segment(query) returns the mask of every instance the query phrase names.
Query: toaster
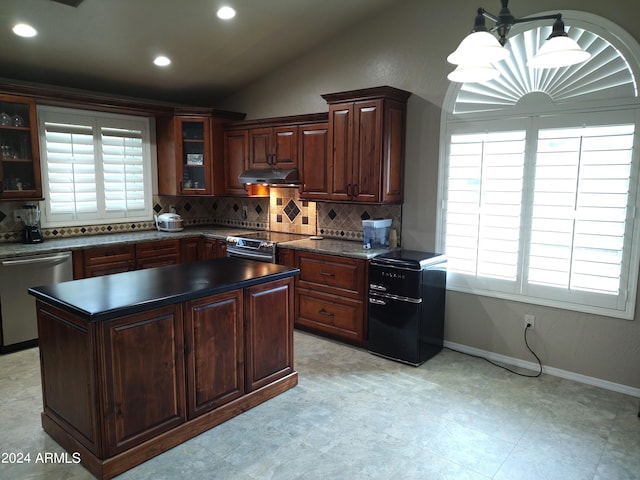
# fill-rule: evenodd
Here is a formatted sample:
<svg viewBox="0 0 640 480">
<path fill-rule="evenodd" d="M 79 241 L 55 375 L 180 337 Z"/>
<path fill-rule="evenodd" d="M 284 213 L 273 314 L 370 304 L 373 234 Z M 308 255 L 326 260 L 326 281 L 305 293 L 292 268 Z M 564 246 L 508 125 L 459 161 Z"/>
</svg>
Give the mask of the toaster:
<svg viewBox="0 0 640 480">
<path fill-rule="evenodd" d="M 161 231 L 172 232 L 183 231 L 183 220 L 178 214 L 172 213 L 166 213 L 164 214 L 154 216 L 157 230 Z"/>
</svg>

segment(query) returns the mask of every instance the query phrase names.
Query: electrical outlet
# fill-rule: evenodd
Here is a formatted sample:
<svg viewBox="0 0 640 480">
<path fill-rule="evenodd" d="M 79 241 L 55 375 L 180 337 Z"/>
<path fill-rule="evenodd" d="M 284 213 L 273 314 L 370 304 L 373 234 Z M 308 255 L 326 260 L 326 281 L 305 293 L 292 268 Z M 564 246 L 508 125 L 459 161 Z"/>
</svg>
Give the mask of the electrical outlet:
<svg viewBox="0 0 640 480">
<path fill-rule="evenodd" d="M 524 324 L 526 329 L 528 326 L 532 329 L 534 328 L 535 324 L 535 315 L 527 314 L 524 317 Z"/>
<path fill-rule="evenodd" d="M 16 222 L 20 222 L 21 220 L 22 209 L 16 209 L 13 211 L 14 217 L 14 221 Z"/>
</svg>

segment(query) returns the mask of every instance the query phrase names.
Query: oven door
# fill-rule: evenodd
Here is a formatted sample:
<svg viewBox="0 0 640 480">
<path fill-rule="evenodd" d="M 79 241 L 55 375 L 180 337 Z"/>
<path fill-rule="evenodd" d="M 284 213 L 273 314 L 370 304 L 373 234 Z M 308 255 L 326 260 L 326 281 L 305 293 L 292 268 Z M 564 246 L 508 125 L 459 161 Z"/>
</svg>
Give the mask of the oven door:
<svg viewBox="0 0 640 480">
<path fill-rule="evenodd" d="M 274 252 L 268 252 L 250 248 L 227 245 L 227 257 L 234 257 L 260 261 L 267 263 L 275 263 L 275 257 Z"/>
</svg>

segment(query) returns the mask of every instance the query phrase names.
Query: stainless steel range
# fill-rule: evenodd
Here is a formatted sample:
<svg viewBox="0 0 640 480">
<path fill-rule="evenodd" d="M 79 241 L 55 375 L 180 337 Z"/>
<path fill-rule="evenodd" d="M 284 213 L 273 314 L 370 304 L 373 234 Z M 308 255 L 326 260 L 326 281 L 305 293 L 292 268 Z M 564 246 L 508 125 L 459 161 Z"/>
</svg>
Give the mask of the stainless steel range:
<svg viewBox="0 0 640 480">
<path fill-rule="evenodd" d="M 308 236 L 276 232 L 261 231 L 261 232 L 248 233 L 237 236 L 228 236 L 226 240 L 227 246 L 227 256 L 244 258 L 271 263 L 277 263 L 277 244 L 283 242 L 308 238 Z"/>
</svg>

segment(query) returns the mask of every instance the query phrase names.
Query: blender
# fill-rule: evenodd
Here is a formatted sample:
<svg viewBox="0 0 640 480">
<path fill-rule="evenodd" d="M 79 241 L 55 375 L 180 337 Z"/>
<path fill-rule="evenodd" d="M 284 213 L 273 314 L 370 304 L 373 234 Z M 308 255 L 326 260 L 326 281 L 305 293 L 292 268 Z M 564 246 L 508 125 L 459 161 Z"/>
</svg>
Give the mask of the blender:
<svg viewBox="0 0 640 480">
<path fill-rule="evenodd" d="M 34 204 L 27 204 L 22 206 L 21 218 L 24 226 L 23 229 L 23 243 L 31 244 L 43 242 L 43 237 L 40 228 L 40 210 L 38 205 Z"/>
</svg>

